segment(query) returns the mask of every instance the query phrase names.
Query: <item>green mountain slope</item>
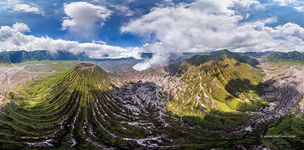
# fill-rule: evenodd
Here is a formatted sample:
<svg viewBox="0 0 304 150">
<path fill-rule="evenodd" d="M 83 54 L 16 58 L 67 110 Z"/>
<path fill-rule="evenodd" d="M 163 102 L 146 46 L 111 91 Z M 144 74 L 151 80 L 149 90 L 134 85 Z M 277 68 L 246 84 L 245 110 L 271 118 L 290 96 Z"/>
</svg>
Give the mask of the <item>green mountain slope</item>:
<svg viewBox="0 0 304 150">
<path fill-rule="evenodd" d="M 0 54 L 0 64 L 3 63 L 3 64 L 10 63 L 11 63 L 11 61 L 9 57 L 9 54 Z"/>
<path fill-rule="evenodd" d="M 172 93 L 174 93 L 174 99 L 168 106 L 171 111 L 181 116 L 198 116 L 202 118 L 206 116 L 213 118 L 213 121 L 207 121 L 201 125 L 204 126 L 210 124 L 209 128 L 213 128 L 212 122 L 214 123 L 220 120 L 216 115 L 232 112 L 236 114 L 240 114 L 242 117 L 233 121 L 228 118 L 234 116 L 227 116 L 227 120 L 231 120 L 225 124 L 219 123 L 216 128 L 228 129 L 246 120 L 246 117 L 241 115 L 243 111 L 254 110 L 264 106 L 266 104 L 265 100 L 259 98 L 259 96 L 263 90 L 262 78 L 264 75 L 262 71 L 238 60 L 246 60 L 247 57 L 243 58 L 242 56 L 235 54 L 232 55 L 226 52 L 222 52 L 211 56 L 199 55 L 193 57 L 187 60 L 180 66 L 186 70 L 179 78 L 172 78 L 172 82 L 167 85 L 175 85 L 168 89 Z M 180 83 L 177 86 L 176 83 Z"/>
<path fill-rule="evenodd" d="M 268 60 L 276 62 L 276 61 L 280 61 L 295 62 L 304 62 L 304 54 L 297 51 L 293 51 L 291 52 L 286 53 L 280 52 L 275 52 L 271 54 L 267 57 L 268 59 Z"/>
<path fill-rule="evenodd" d="M 264 137 L 263 142 L 264 144 L 269 146 L 269 148 L 278 149 L 276 148 L 285 149 L 302 149 L 303 145 L 303 141 L 304 131 L 303 129 L 304 125 L 304 117 L 298 114 L 296 115 L 289 114 L 289 115 L 283 117 L 277 120 L 272 122 L 268 128 L 268 130 Z"/>
<path fill-rule="evenodd" d="M 232 58 L 242 63 L 246 63 L 250 65 L 255 67 L 255 66 L 259 64 L 259 63 L 256 59 L 252 58 L 247 55 L 230 52 L 229 50 L 222 50 L 220 51 L 216 51 L 209 53 L 211 54 L 211 58 L 209 54 L 209 59 L 214 61 L 219 60 L 219 61 L 223 60 L 224 56 L 226 56 L 226 57 L 231 59 Z M 199 60 L 205 60 L 204 56 L 200 56 Z M 191 63 L 191 59 L 190 59 L 187 61 Z M 191 58 L 194 59 L 196 58 Z M 202 64 L 201 62 L 200 64 Z"/>
<path fill-rule="evenodd" d="M 10 97 L 6 109 L 2 114 L 0 120 L 0 135 L 3 137 L 0 141 L 2 148 L 10 148 L 14 149 L 17 147 L 30 147 L 53 146 L 57 143 L 57 146 L 68 148 L 65 144 L 75 144 L 75 142 L 79 140 L 80 136 L 86 132 L 92 132 L 92 126 L 96 127 L 98 122 L 96 117 L 92 116 L 93 112 L 97 114 L 97 110 L 92 109 L 94 104 L 97 105 L 96 100 L 101 96 L 104 98 L 107 94 L 99 93 L 98 89 L 105 92 L 113 89 L 110 85 L 113 81 L 105 71 L 98 67 L 90 64 L 80 64 L 62 75 L 46 80 L 42 80 L 34 83 L 27 89 L 16 94 L 10 93 Z M 96 119 L 95 125 L 88 124 L 89 119 L 92 120 Z M 86 128 L 83 128 L 83 124 L 87 123 Z M 88 140 L 93 137 L 87 137 Z M 103 135 L 106 131 L 102 131 Z"/>
</svg>

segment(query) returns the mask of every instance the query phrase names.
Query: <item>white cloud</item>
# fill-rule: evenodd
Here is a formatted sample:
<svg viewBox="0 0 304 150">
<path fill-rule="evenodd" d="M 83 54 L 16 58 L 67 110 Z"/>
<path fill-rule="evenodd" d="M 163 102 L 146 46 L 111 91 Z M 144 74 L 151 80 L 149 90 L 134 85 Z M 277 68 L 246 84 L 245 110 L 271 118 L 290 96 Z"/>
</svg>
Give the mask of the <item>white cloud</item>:
<svg viewBox="0 0 304 150">
<path fill-rule="evenodd" d="M 15 23 L 12 27 L 6 26 L 1 26 L 0 31 L 0 52 L 5 51 L 13 51 L 24 50 L 28 51 L 35 50 L 50 50 L 51 52 L 55 52 L 59 50 L 64 51 L 75 53 L 85 52 L 89 57 L 94 58 L 103 58 L 107 54 L 109 58 L 123 58 L 130 57 L 139 58 L 140 56 L 138 52 L 138 48 L 131 48 L 127 49 L 116 46 L 112 46 L 104 44 L 92 43 L 81 43 L 74 41 L 68 41 L 60 39 L 55 40 L 49 37 L 37 37 L 30 35 L 25 35 L 24 32 L 30 32 L 29 28 L 26 24 L 22 23 Z"/>
<path fill-rule="evenodd" d="M 79 36 L 79 38 L 86 38 L 84 39 L 94 38 L 97 26 L 94 24 L 98 22 L 101 27 L 107 19 L 108 19 L 111 14 L 110 10 L 103 6 L 96 6 L 92 4 L 85 2 L 72 2 L 74 3 L 66 4 L 64 6 L 64 11 L 68 17 L 65 17 L 62 23 L 62 29 L 64 30 L 68 30 L 74 35 Z"/>
<path fill-rule="evenodd" d="M 13 11 L 17 11 L 21 12 L 30 13 L 40 14 L 44 15 L 44 13 L 40 11 L 38 7 L 27 5 L 29 4 L 15 4 L 15 7 L 14 5 Z"/>
<path fill-rule="evenodd" d="M 23 33 L 27 32 L 31 32 L 30 29 L 26 24 L 22 23 L 16 23 L 13 25 L 13 29 L 15 32 L 19 32 Z"/>
<path fill-rule="evenodd" d="M 298 25 L 293 23 L 286 23 L 288 24 L 278 26 L 276 27 L 275 28 L 274 32 L 272 32 L 272 34 L 277 36 L 284 37 L 290 39 L 296 38 L 296 39 L 298 38 L 302 40 L 304 40 L 304 29 Z"/>
<path fill-rule="evenodd" d="M 44 12 L 34 3 L 25 4 L 24 1 L 20 0 L 2 0 L 0 3 L 0 11 L 5 10 L 12 10 L 9 12 L 16 12 L 31 13 L 44 15 Z"/>
<path fill-rule="evenodd" d="M 171 7 L 159 7 L 152 9 L 150 13 L 132 21 L 120 29 L 124 33 L 136 34 L 151 43 L 142 47 L 142 51 L 150 51 L 157 54 L 152 59 L 142 64 L 138 64 L 134 69 L 141 70 L 162 63 L 166 60 L 158 57 L 166 58 L 169 53 L 178 53 L 196 50 L 197 51 L 207 51 L 221 49 L 229 49 L 235 51 L 255 51 L 278 50 L 284 51 L 295 50 L 302 50 L 304 35 L 303 28 L 295 24 L 290 23 L 274 28 L 265 26 L 265 24 L 277 22 L 277 18 L 273 17 L 263 20 L 252 22 L 242 22 L 249 13 L 243 15 L 237 12 L 237 10 L 245 10 L 249 8 L 253 5 L 259 4 L 258 2 L 249 0 L 245 1 L 237 0 L 228 1 L 224 0 L 198 0 L 189 4 L 181 4 Z M 153 61 L 158 59 L 160 61 Z M 239 7 L 236 9 L 232 8 Z"/>
<path fill-rule="evenodd" d="M 21 1 L 19 0 L 2 0 L 0 3 L 0 10 L 13 9 L 16 4 L 21 3 Z"/>
<path fill-rule="evenodd" d="M 273 2 L 276 2 L 280 4 L 280 6 L 285 6 L 291 4 L 293 4 L 299 1 L 297 0 L 273 0 Z"/>
<path fill-rule="evenodd" d="M 278 17 L 270 17 L 272 18 L 268 18 L 262 22 L 266 23 L 264 24 L 271 23 L 276 23 L 278 21 L 277 18 Z"/>
<path fill-rule="evenodd" d="M 96 43 L 105 45 L 108 44 L 104 41 L 92 41 L 92 43 Z"/>
<path fill-rule="evenodd" d="M 129 7 L 122 5 L 110 5 L 110 7 L 114 8 L 116 11 L 117 13 L 118 11 L 118 15 L 129 16 L 133 16 L 135 12 L 131 10 L 130 9 Z"/>
<path fill-rule="evenodd" d="M 277 3 L 281 6 L 288 6 L 293 7 L 296 11 L 301 12 L 303 12 L 304 10 L 304 1 L 298 0 L 273 0 L 273 2 Z"/>
<path fill-rule="evenodd" d="M 136 70 L 139 71 L 145 70 L 155 65 L 160 63 L 158 62 L 164 62 L 166 61 L 166 57 L 164 57 L 164 55 L 157 53 L 153 56 L 153 58 L 152 59 L 148 59 L 143 62 L 139 63 L 132 67 Z M 168 53 L 167 56 L 168 57 L 169 57 Z"/>
<path fill-rule="evenodd" d="M 304 12 L 304 6 L 297 6 L 299 7 L 294 7 L 294 9 L 295 9 L 299 12 Z"/>
</svg>

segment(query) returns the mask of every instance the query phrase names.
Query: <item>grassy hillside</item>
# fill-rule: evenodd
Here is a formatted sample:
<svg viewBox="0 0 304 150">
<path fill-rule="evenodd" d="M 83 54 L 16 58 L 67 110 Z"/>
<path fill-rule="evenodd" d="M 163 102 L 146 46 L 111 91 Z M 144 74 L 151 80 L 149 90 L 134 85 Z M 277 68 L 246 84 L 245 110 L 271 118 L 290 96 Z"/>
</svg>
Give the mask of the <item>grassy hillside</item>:
<svg viewBox="0 0 304 150">
<path fill-rule="evenodd" d="M 285 53 L 281 52 L 275 52 L 273 53 L 268 56 L 268 60 L 275 62 L 280 61 L 290 62 L 303 63 L 304 61 L 304 54 L 300 52 L 296 51 L 292 51 L 292 52 Z"/>
<path fill-rule="evenodd" d="M 196 55 L 191 58 L 185 61 L 193 65 L 198 65 L 206 63 L 204 62 L 215 61 L 222 61 L 226 58 L 232 59 L 232 58 L 237 61 L 241 63 L 246 63 L 252 66 L 255 66 L 259 64 L 257 60 L 250 57 L 249 56 L 235 53 L 233 53 L 227 50 L 223 50 L 219 51 L 215 51 L 210 53 L 210 55 Z"/>
<path fill-rule="evenodd" d="M 228 51 L 224 51 L 211 55 L 197 55 L 185 61 L 180 67 L 186 70 L 181 76 L 180 79 L 172 78 L 172 87 L 168 89 L 173 95 L 173 99 L 168 105 L 168 109 L 191 123 L 197 121 L 196 116 L 202 119 L 199 123 L 203 128 L 212 129 L 230 129 L 246 121 L 252 117 L 244 114 L 242 112 L 250 110 L 254 110 L 263 107 L 267 105 L 267 101 L 258 97 L 263 91 L 263 75 L 262 71 L 244 62 L 255 62 L 250 64 L 256 64 L 256 60 L 237 54 L 232 53 Z M 225 119 L 225 123 L 221 121 Z M 219 115 L 223 117 L 216 117 Z M 177 86 L 176 83 L 180 83 Z"/>
<path fill-rule="evenodd" d="M 86 128 L 82 128 L 85 121 L 97 119 L 96 117 L 92 116 L 93 112 L 91 111 L 98 111 L 92 109 L 94 104 L 92 101 L 96 101 L 100 96 L 104 97 L 105 95 L 101 93 L 99 94 L 98 90 L 101 90 L 105 92 L 110 90 L 113 88 L 109 85 L 113 82 L 109 75 L 103 70 L 95 65 L 87 64 L 81 64 L 58 76 L 33 82 L 29 88 L 21 89 L 16 93 L 9 93 L 6 99 L 7 104 L 2 113 L 0 119 L 0 134 L 2 138 L 0 142 L 1 149 L 15 149 L 19 147 L 30 147 L 53 146 L 57 147 L 68 148 L 67 144 L 73 143 L 74 140 L 79 141 L 80 135 L 90 131 L 93 125 L 96 128 L 98 121 Z M 105 131 L 95 131 L 103 135 Z M 91 147 L 95 147 L 93 143 Z M 89 139 L 93 137 L 86 137 Z"/>
<path fill-rule="evenodd" d="M 273 122 L 268 128 L 268 130 L 263 141 L 264 144 L 269 146 L 269 148 L 290 149 L 302 149 L 302 147 L 304 143 L 303 139 L 304 135 L 304 129 L 303 131 L 304 125 L 304 118 L 300 115 L 294 115 L 290 114 Z"/>
</svg>

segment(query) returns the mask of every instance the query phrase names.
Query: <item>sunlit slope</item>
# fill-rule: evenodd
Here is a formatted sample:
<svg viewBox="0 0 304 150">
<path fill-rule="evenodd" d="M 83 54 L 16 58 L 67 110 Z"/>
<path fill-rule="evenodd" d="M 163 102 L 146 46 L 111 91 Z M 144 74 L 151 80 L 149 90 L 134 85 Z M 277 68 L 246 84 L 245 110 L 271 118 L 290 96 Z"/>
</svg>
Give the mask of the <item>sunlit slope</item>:
<svg viewBox="0 0 304 150">
<path fill-rule="evenodd" d="M 174 95 L 175 101 L 172 101 L 170 106 L 175 113 L 182 115 L 196 115 L 200 114 L 203 116 L 207 113 L 214 111 L 227 112 L 252 110 L 256 109 L 263 105 L 264 101 L 258 97 L 262 90 L 263 75 L 262 71 L 246 63 L 239 62 L 242 60 L 245 62 L 245 58 L 237 54 L 231 54 L 225 51 L 214 55 L 197 55 L 184 62 L 180 67 L 186 71 L 180 77 L 179 85 L 170 88 L 170 90 Z M 249 60 L 251 62 L 255 61 Z"/>
</svg>

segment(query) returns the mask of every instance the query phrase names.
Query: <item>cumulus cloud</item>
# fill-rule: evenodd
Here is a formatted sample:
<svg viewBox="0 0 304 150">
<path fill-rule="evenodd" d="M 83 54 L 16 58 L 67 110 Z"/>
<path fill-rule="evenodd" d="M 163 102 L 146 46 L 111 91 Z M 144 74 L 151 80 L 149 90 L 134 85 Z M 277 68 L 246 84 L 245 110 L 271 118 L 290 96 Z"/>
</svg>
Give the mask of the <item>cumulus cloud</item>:
<svg viewBox="0 0 304 150">
<path fill-rule="evenodd" d="M 16 11 L 28 13 L 40 14 L 44 15 L 45 14 L 41 11 L 40 11 L 38 7 L 27 5 L 29 4 L 16 4 L 13 9 L 13 11 Z"/>
<path fill-rule="evenodd" d="M 54 53 L 59 50 L 69 52 L 76 54 L 82 52 L 83 52 L 91 58 L 95 58 L 99 59 L 104 58 L 106 54 L 107 58 L 129 58 L 127 57 L 141 58 L 138 52 L 138 48 L 131 48 L 127 49 L 116 46 L 112 46 L 104 44 L 92 43 L 81 43 L 74 41 L 68 41 L 60 39 L 53 39 L 49 37 L 37 37 L 30 35 L 23 34 L 26 32 L 30 32 L 30 28 L 26 24 L 22 23 L 15 23 L 12 27 L 6 26 L 1 26 L 0 31 L 0 52 L 5 51 L 12 51 L 25 50 L 29 51 L 34 50 L 49 50 Z"/>
<path fill-rule="evenodd" d="M 121 28 L 121 32 L 136 34 L 153 43 L 143 47 L 143 49 L 153 52 L 160 56 L 166 56 L 168 52 L 175 52 L 173 53 L 188 51 L 191 49 L 195 48 L 199 50 L 208 50 L 224 48 L 233 48 L 242 47 L 248 45 L 252 45 L 261 41 L 257 40 L 255 41 L 249 40 L 254 36 L 256 40 L 263 36 L 263 34 L 259 32 L 255 33 L 248 24 L 238 27 L 238 22 L 243 19 L 243 16 L 235 14 L 237 13 L 230 8 L 235 6 L 247 8 L 254 1 L 247 1 L 248 3 L 241 1 L 229 1 L 221 0 L 223 1 L 205 0 L 198 0 L 189 4 L 181 4 L 171 7 L 159 7 L 155 8 L 148 14 L 140 18 L 129 23 L 128 25 Z M 157 65 L 162 61 L 155 61 L 155 63 L 149 63 L 150 66 Z M 152 41 L 161 41 L 155 43 Z"/>
<path fill-rule="evenodd" d="M 293 23 L 289 23 L 275 27 L 275 30 L 272 31 L 272 34 L 278 36 L 287 38 L 291 39 L 289 38 L 298 38 L 302 40 L 304 40 L 304 29 L 298 25 Z"/>
<path fill-rule="evenodd" d="M 121 32 L 127 32 L 138 35 L 152 41 L 158 41 L 162 42 L 162 46 L 156 51 L 171 51 L 169 52 L 183 51 L 195 47 L 204 47 L 209 49 L 226 47 L 234 43 L 235 46 L 246 44 L 246 39 L 237 42 L 236 44 L 237 39 L 242 39 L 247 36 L 259 36 L 259 34 L 254 35 L 254 33 L 244 32 L 237 32 L 237 30 L 245 31 L 249 26 L 243 25 L 238 27 L 238 22 L 242 20 L 243 16 L 239 15 L 235 15 L 235 12 L 229 8 L 234 6 L 234 1 L 221 1 L 205 0 L 203 1 L 197 1 L 188 5 L 181 4 L 177 6 L 173 7 L 155 8 L 148 14 L 139 19 L 136 20 L 121 28 Z"/>
<path fill-rule="evenodd" d="M 62 29 L 65 30 L 69 30 L 73 35 L 77 35 L 80 38 L 86 38 L 84 39 L 94 38 L 97 26 L 96 23 L 99 23 L 99 26 L 103 26 L 105 21 L 108 19 L 111 14 L 110 10 L 103 6 L 96 6 L 92 4 L 85 2 L 75 2 L 68 4 L 64 4 L 64 10 L 65 14 L 69 17 L 65 17 L 62 23 Z"/>
<path fill-rule="evenodd" d="M 264 24 L 277 22 L 277 18 L 273 17 L 262 20 L 251 22 L 243 22 L 244 18 L 248 15 L 247 13 L 243 15 L 236 10 L 247 10 L 253 5 L 260 4 L 256 1 L 250 0 L 243 1 L 239 0 L 228 1 L 224 0 L 213 1 L 215 0 L 198 0 L 189 4 L 179 4 L 175 6 L 157 7 L 151 10 L 151 12 L 138 19 L 132 21 L 120 29 L 124 33 L 136 34 L 151 43 L 142 47 L 142 51 L 149 51 L 157 54 L 152 59 L 140 64 L 134 66 L 134 69 L 141 70 L 163 63 L 167 59 L 160 59 L 160 57 L 166 58 L 169 53 L 178 53 L 190 51 L 207 51 L 221 49 L 229 49 L 235 51 L 255 51 L 278 50 L 285 51 L 298 49 L 301 47 L 295 45 L 303 45 L 303 28 L 295 24 L 290 23 L 274 28 L 269 27 Z"/>
</svg>

